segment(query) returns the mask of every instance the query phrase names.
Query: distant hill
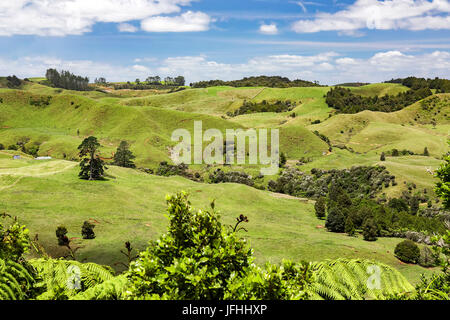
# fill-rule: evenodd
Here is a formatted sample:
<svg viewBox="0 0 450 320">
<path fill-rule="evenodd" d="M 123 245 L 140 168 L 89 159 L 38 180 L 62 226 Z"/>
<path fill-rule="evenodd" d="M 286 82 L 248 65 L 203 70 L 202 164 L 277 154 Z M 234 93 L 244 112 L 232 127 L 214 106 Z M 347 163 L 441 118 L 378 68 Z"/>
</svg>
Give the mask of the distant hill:
<svg viewBox="0 0 450 320">
<path fill-rule="evenodd" d="M 196 88 L 204 88 L 216 86 L 246 87 L 265 87 L 278 88 L 301 87 L 315 87 L 320 86 L 318 82 L 313 82 L 302 80 L 297 79 L 292 81 L 286 77 L 274 76 L 258 76 L 256 77 L 250 77 L 239 80 L 228 81 L 218 80 L 202 81 L 194 83 L 191 83 L 191 87 Z"/>
</svg>

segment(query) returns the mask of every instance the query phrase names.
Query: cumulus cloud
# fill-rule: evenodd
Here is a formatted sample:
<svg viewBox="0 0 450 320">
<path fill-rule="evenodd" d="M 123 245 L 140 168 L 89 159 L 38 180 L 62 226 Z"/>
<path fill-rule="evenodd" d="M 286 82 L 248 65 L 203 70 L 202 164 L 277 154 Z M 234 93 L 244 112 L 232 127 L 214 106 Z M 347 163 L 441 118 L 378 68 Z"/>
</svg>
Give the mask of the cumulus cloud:
<svg viewBox="0 0 450 320">
<path fill-rule="evenodd" d="M 267 75 L 277 75 L 284 76 L 294 79 L 317 80 L 324 84 L 335 84 L 352 81 L 371 82 L 378 82 L 400 77 L 415 76 L 432 78 L 437 77 L 450 78 L 450 52 L 441 51 L 412 55 L 396 50 L 379 52 L 367 58 L 357 58 L 344 56 L 334 52 L 326 52 L 314 55 L 275 55 L 255 57 L 241 63 L 224 63 L 208 59 L 206 56 L 194 56 L 172 57 L 161 60 L 152 57 L 139 59 L 127 65 L 119 65 L 90 61 L 68 61 L 47 57 L 29 57 L 13 60 L 0 59 L 0 74 L 15 74 L 21 77 L 43 76 L 47 68 L 54 68 L 68 70 L 77 74 L 88 76 L 92 79 L 102 76 L 109 81 L 120 81 L 133 80 L 137 78 L 144 79 L 150 75 L 171 76 L 183 75 L 188 82 L 213 79 L 232 80 L 248 76 Z"/>
<path fill-rule="evenodd" d="M 323 31 L 339 31 L 344 33 L 351 33 L 357 30 L 364 29 L 376 29 L 380 30 L 401 29 L 411 30 L 440 29 L 450 29 L 450 0 L 387 0 L 383 1 L 375 0 L 357 0 L 356 2 L 345 9 L 332 14 L 328 13 L 318 13 L 314 19 L 302 20 L 297 21 L 292 25 L 292 29 L 296 32 L 301 33 L 311 33 Z"/>
<path fill-rule="evenodd" d="M 0 1 L 0 36 L 23 35 L 57 36 L 78 35 L 91 31 L 93 25 L 98 22 L 113 23 L 123 23 L 134 20 L 140 20 L 161 15 L 174 14 L 181 12 L 181 7 L 188 5 L 195 0 L 76 0 L 14 0 L 14 1 Z M 124 31 L 131 30 L 130 25 L 121 25 Z"/>
<path fill-rule="evenodd" d="M 179 16 L 162 16 L 152 17 L 145 19 L 141 22 L 141 27 L 144 31 L 151 32 L 188 32 L 205 31 L 209 29 L 209 25 L 211 22 L 211 18 L 207 14 L 200 12 L 196 12 L 188 11 Z"/>
<path fill-rule="evenodd" d="M 259 32 L 263 34 L 274 35 L 278 34 L 278 29 L 276 24 L 274 23 L 270 24 L 262 24 L 259 29 Z"/>
</svg>

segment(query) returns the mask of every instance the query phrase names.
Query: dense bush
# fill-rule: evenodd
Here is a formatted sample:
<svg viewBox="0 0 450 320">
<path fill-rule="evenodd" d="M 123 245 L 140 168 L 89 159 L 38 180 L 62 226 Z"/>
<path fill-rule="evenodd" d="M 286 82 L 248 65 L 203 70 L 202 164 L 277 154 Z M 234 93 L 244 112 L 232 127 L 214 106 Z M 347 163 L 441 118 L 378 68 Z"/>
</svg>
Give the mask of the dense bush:
<svg viewBox="0 0 450 320">
<path fill-rule="evenodd" d="M 264 100 L 260 103 L 244 101 L 242 106 L 233 112 L 226 113 L 229 116 L 236 116 L 246 114 L 266 112 L 274 112 L 278 113 L 292 111 L 296 107 L 296 103 L 289 100 L 284 101 L 268 102 Z"/>
<path fill-rule="evenodd" d="M 255 183 L 251 176 L 243 172 L 232 171 L 226 172 L 219 168 L 209 175 L 209 179 L 211 183 L 237 183 L 244 184 L 250 186 L 254 186 Z"/>
<path fill-rule="evenodd" d="M 413 241 L 409 240 L 405 240 L 397 244 L 394 251 L 395 256 L 400 260 L 407 263 L 418 263 L 420 259 L 421 253 L 419 248 Z"/>
<path fill-rule="evenodd" d="M 300 87 L 315 87 L 320 86 L 318 82 L 313 82 L 302 80 L 291 80 L 285 77 L 275 76 L 259 76 L 255 77 L 247 77 L 240 80 L 228 81 L 219 80 L 203 81 L 191 83 L 191 87 L 196 88 L 204 88 L 218 86 L 247 87 L 253 87 L 257 86 L 277 88 Z"/>
<path fill-rule="evenodd" d="M 334 181 L 334 186 L 338 186 L 343 189 L 346 193 L 353 198 L 375 198 L 376 194 L 381 190 L 385 184 L 393 184 L 396 178 L 390 174 L 384 167 L 371 167 L 360 166 L 342 170 L 334 169 L 330 170 L 312 169 L 310 174 L 306 174 L 299 170 L 294 168 L 288 168 L 283 171 L 276 181 L 272 180 L 268 183 L 269 190 L 280 193 L 283 193 L 301 197 L 317 198 L 327 195 L 332 187 L 331 182 Z"/>
<path fill-rule="evenodd" d="M 156 171 L 156 175 L 165 176 L 169 176 L 178 175 L 183 176 L 187 175 L 188 166 L 186 164 L 182 163 L 178 165 L 172 165 L 167 162 L 168 161 L 164 161 L 162 162 L 161 162 L 157 170 Z"/>
<path fill-rule="evenodd" d="M 428 78 L 428 79 L 423 78 L 412 77 L 393 79 L 385 83 L 398 83 L 410 88 L 414 90 L 425 88 L 436 89 L 437 93 L 441 93 L 450 92 L 450 80 L 446 79 L 441 79 L 437 77 L 433 79 Z"/>
<path fill-rule="evenodd" d="M 424 267 L 432 267 L 436 266 L 436 262 L 437 260 L 435 256 L 435 254 L 429 247 L 425 246 L 420 250 L 420 258 L 418 262 L 419 264 L 420 265 Z"/>
</svg>

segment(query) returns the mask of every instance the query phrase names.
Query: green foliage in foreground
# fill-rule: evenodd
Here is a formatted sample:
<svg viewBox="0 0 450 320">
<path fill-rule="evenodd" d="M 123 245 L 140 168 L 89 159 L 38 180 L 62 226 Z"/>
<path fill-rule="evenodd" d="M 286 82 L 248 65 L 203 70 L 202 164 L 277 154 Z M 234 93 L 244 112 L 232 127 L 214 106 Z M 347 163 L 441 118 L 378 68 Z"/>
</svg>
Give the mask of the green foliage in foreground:
<svg viewBox="0 0 450 320">
<path fill-rule="evenodd" d="M 150 243 L 146 251 L 142 252 L 126 273 L 115 277 L 110 268 L 94 264 L 45 257 L 29 261 L 30 271 L 26 276 L 14 271 L 5 272 L 4 268 L 0 268 L 1 299 L 34 299 L 55 300 L 60 299 L 93 300 L 144 299 L 238 299 L 330 299 L 334 300 L 349 299 L 359 299 L 416 298 L 419 294 L 397 270 L 379 262 L 356 259 L 340 259 L 314 263 L 306 262 L 296 263 L 284 260 L 281 265 L 266 264 L 263 268 L 253 264 L 253 252 L 232 228 L 221 224 L 213 202 L 210 209 L 194 211 L 185 192 L 167 198 L 169 223 L 168 232 Z M 29 246 L 26 228 L 19 227 L 19 232 L 13 232 L 19 225 L 15 223 L 3 232 L 0 238 L 1 260 L 14 267 L 16 263 L 13 258 L 25 264 L 22 255 Z M 443 295 L 442 285 L 448 286 L 448 279 L 438 275 L 439 286 L 434 290 Z M 429 288 L 419 293 L 438 299 L 440 295 L 430 296 Z M 8 294 L 16 289 L 16 295 Z"/>
</svg>

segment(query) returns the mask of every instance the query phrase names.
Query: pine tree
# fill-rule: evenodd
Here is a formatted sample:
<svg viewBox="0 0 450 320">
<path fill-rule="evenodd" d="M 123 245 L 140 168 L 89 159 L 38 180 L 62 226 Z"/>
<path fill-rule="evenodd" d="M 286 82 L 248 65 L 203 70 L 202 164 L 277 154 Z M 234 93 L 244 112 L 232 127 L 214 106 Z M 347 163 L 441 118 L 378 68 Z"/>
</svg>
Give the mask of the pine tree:
<svg viewBox="0 0 450 320">
<path fill-rule="evenodd" d="M 348 216 L 345 223 L 345 233 L 346 233 L 351 236 L 353 236 L 355 233 L 355 228 L 352 220 L 350 216 Z"/>
<path fill-rule="evenodd" d="M 80 151 L 79 155 L 82 159 L 80 163 L 80 171 L 79 176 L 81 179 L 92 180 L 98 180 L 102 179 L 105 169 L 107 169 L 104 165 L 104 163 L 97 154 L 96 154 L 100 145 L 96 137 L 91 136 L 83 140 L 83 141 L 78 148 Z"/>
<path fill-rule="evenodd" d="M 382 152 L 380 157 L 380 161 L 385 161 L 386 159 L 385 154 L 386 153 Z"/>
<path fill-rule="evenodd" d="M 425 156 L 429 156 L 429 152 L 426 146 L 424 149 L 423 155 Z"/>
<path fill-rule="evenodd" d="M 133 161 L 131 160 L 135 159 L 135 157 L 129 149 L 129 145 L 126 141 L 122 141 L 117 149 L 116 154 L 115 152 L 113 164 L 119 166 L 129 168 L 134 168 L 136 167 Z"/>
</svg>

